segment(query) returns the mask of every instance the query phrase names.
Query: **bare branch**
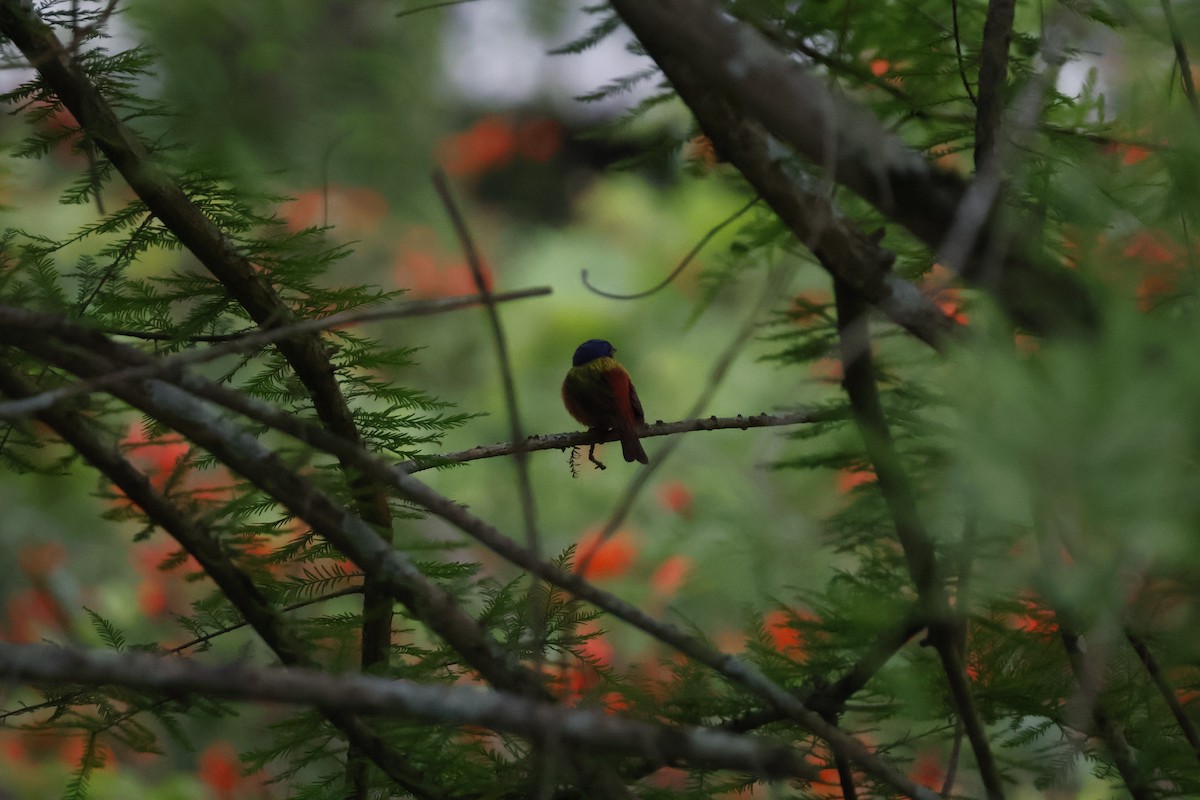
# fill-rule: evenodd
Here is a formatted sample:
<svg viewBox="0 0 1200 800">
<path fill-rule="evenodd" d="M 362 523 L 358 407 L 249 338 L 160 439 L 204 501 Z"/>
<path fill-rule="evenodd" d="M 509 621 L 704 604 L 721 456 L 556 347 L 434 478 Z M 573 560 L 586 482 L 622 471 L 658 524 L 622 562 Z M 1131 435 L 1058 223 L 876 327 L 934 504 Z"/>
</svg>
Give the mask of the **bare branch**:
<svg viewBox="0 0 1200 800">
<path fill-rule="evenodd" d="M 1007 71 L 1009 47 L 1011 42 L 1016 0 L 989 0 L 985 22 L 980 57 L 977 110 L 975 130 L 975 163 L 977 172 L 987 160 L 995 156 L 996 138 L 1000 131 L 1007 81 Z"/>
<path fill-rule="evenodd" d="M 245 340 L 253 336 L 268 336 L 262 343 L 273 342 L 290 335 L 352 324 L 439 314 L 474 307 L 484 302 L 481 295 L 464 296 L 415 301 L 406 301 L 383 309 L 349 310 L 317 319 L 300 321 L 284 328 L 272 328 L 267 333 L 256 327 L 228 334 L 197 335 L 185 337 L 184 341 L 203 343 L 227 342 Z M 168 332 L 150 332 L 137 330 L 103 328 L 104 332 L 110 335 L 154 341 L 180 341 L 180 337 Z M 550 286 L 492 294 L 492 300 L 498 303 L 551 294 Z M 251 350 L 263 346 L 257 343 Z"/>
<path fill-rule="evenodd" d="M 1195 756 L 1200 760 L 1200 735 L 1188 714 L 1181 704 L 1174 688 L 1170 683 L 1145 640 L 1127 628 L 1125 634 L 1127 640 L 1137 655 L 1180 729 L 1191 747 Z"/>
<path fill-rule="evenodd" d="M 401 304 L 394 308 L 367 310 L 351 310 L 316 319 L 299 321 L 286 326 L 257 329 L 226 337 L 213 337 L 219 344 L 209 348 L 189 350 L 144 366 L 129 368 L 15 401 L 0 404 L 0 419 L 18 418 L 60 404 L 65 400 L 122 382 L 166 374 L 186 366 L 208 362 L 233 354 L 251 352 L 298 335 L 316 332 L 356 322 L 375 321 L 440 313 L 479 305 L 483 300 L 476 296 Z M 550 294 L 548 286 L 500 294 L 496 300 L 507 301 Z M 49 333 L 49 317 L 36 323 L 31 316 L 29 323 Z M 0 308 L 0 313 L 22 313 L 18 310 Z M 117 330 L 113 335 L 137 335 Z M 72 328 L 75 333 L 67 336 L 78 336 L 78 329 Z M 136 338 L 155 338 L 147 335 Z"/>
<path fill-rule="evenodd" d="M 910 283 L 895 276 L 890 270 L 896 256 L 879 245 L 878 237 L 868 235 L 834 209 L 829 200 L 804 187 L 780 158 L 779 145 L 763 128 L 713 93 L 709 84 L 681 58 L 663 54 L 656 59 L 719 153 L 736 167 L 802 245 L 810 249 L 823 268 L 852 287 L 887 316 L 926 343 L 938 348 L 955 326 L 936 304 Z"/>
<path fill-rule="evenodd" d="M 668 728 L 593 710 L 575 709 L 533 701 L 523 696 L 466 686 L 442 686 L 356 675 L 339 676 L 304 668 L 258 668 L 237 664 L 206 666 L 185 658 L 91 652 L 40 645 L 0 644 L 0 675 L 7 681 L 121 686 L 176 696 L 197 694 L 253 702 L 273 702 L 341 708 L 344 712 L 410 718 L 440 725 L 478 725 L 539 740 L 559 740 L 571 746 L 651 758 L 664 765 L 685 763 L 742 771 L 765 779 L 794 777 L 812 781 L 817 772 L 786 745 L 707 728 Z"/>
<path fill-rule="evenodd" d="M 483 265 L 465 220 L 454 199 L 444 173 L 440 169 L 433 172 L 433 183 L 447 211 L 461 244 L 477 288 L 485 306 L 501 376 L 506 409 L 510 427 L 510 439 L 515 447 L 513 454 L 517 473 L 519 497 L 528 548 L 540 558 L 541 548 L 537 529 L 535 503 L 529 472 L 523 425 L 521 419 L 507 342 L 492 293 L 488 287 Z"/>
<path fill-rule="evenodd" d="M 934 250 L 940 249 L 966 192 L 966 184 L 956 175 L 938 170 L 887 130 L 867 108 L 843 95 L 837 94 L 753 29 L 721 13 L 718 5 L 707 0 L 662 0 L 650 4 L 639 0 L 612 0 L 614 8 L 675 85 L 684 101 L 695 111 L 698 99 L 683 92 L 678 76 L 686 72 L 714 103 L 728 104 L 738 117 L 760 122 L 765 129 L 817 167 L 832 166 L 829 178 L 851 189 Z M 1026 252 L 1029 243 L 994 226 L 984 227 L 962 266 L 967 279 L 979 280 L 972 263 L 979 256 L 993 251 L 993 239 L 1000 239 L 1006 255 L 1000 281 L 984 285 L 1017 322 L 1041 332 L 1095 327 L 1097 311 L 1083 282 L 1037 252 Z M 866 262 L 878 283 L 882 273 L 876 262 Z M 770 195 L 747 174 L 755 188 L 775 207 Z M 707 134 L 721 147 L 719 135 L 702 122 Z M 846 280 L 850 288 L 863 293 L 855 280 Z M 863 295 L 874 304 L 880 292 Z"/>
<path fill-rule="evenodd" d="M 638 428 L 639 438 L 666 436 L 690 432 L 782 426 L 819 422 L 837 417 L 833 413 L 801 410 L 790 412 L 730 417 L 711 417 L 670 422 L 658 422 Z M 517 447 L 513 443 L 505 442 L 456 452 L 426 456 L 413 461 L 398 463 L 397 468 L 410 474 L 432 468 L 482 459 L 511 455 Z M 526 451 L 561 450 L 572 447 L 617 441 L 619 436 L 613 431 L 583 431 L 531 436 L 525 439 L 522 445 Z"/>
<path fill-rule="evenodd" d="M 973 104 L 977 104 L 977 100 L 966 73 L 961 44 L 958 11 L 958 4 L 957 0 L 951 0 L 952 26 L 958 70 L 961 81 L 969 99 Z"/>
</svg>

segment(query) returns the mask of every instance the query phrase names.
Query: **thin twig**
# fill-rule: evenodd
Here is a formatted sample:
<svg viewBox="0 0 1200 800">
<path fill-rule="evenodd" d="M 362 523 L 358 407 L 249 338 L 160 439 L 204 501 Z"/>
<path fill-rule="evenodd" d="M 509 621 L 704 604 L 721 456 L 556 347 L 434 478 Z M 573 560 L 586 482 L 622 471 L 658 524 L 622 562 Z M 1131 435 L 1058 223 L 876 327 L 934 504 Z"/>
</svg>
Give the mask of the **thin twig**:
<svg viewBox="0 0 1200 800">
<path fill-rule="evenodd" d="M 374 321 L 432 314 L 474 306 L 483 301 L 477 296 L 401 304 L 390 309 L 351 310 L 316 319 L 304 320 L 280 327 L 257 328 L 228 338 L 212 339 L 220 343 L 213 347 L 182 352 L 162 360 L 155 366 L 138 367 L 51 390 L 23 400 L 0 403 L 0 419 L 10 419 L 28 415 L 61 403 L 65 400 L 125 381 L 140 379 L 239 353 L 255 351 L 271 343 L 283 341 L 295 336 L 338 327 L 356 322 Z M 550 294 L 548 286 L 505 293 L 495 296 L 495 301 L 509 301 Z M 14 309 L 0 308 L 0 313 Z M 128 335 L 125 331 L 117 335 Z"/>
<path fill-rule="evenodd" d="M 963 663 L 967 664 L 969 640 L 970 596 L 977 536 L 978 522 L 974 510 L 968 510 L 959 547 L 958 574 L 955 596 L 955 611 L 958 617 L 958 632 L 956 644 Z M 965 729 L 963 719 L 956 719 L 952 745 L 940 794 L 945 797 L 950 795 L 955 782 Z"/>
<path fill-rule="evenodd" d="M 1083 625 L 1072 607 L 1058 599 L 1066 577 L 1062 573 L 1060 552 L 1065 549 L 1073 560 L 1084 556 L 1075 548 L 1070 547 L 1070 538 L 1052 529 L 1046 520 L 1052 518 L 1043 499 L 1035 507 L 1034 532 L 1039 554 L 1039 578 L 1058 627 L 1058 633 L 1076 689 L 1062 704 L 1065 724 L 1082 731 L 1088 729 L 1102 741 L 1128 792 L 1136 800 L 1152 800 L 1158 796 L 1147 770 L 1139 766 L 1136 754 L 1101 695 L 1108 661 L 1119 626 L 1116 621 L 1121 599 L 1126 596 L 1126 587 L 1111 587 L 1110 600 L 1097 614 L 1102 620 L 1089 626 L 1085 649 L 1082 639 Z"/>
<path fill-rule="evenodd" d="M 951 0 L 952 22 L 952 28 L 956 54 L 958 71 L 961 81 L 968 96 L 973 105 L 977 105 L 977 101 L 966 73 L 964 60 L 961 45 L 961 40 L 958 15 L 958 4 L 957 0 Z"/>
<path fill-rule="evenodd" d="M 522 514 L 526 545 L 535 558 L 543 557 L 538 529 L 535 500 L 529 470 L 528 452 L 524 445 L 525 438 L 506 335 L 484 270 L 484 266 L 465 219 L 453 196 L 445 173 L 439 168 L 434 169 L 431 178 L 458 238 L 477 290 L 482 298 L 500 372 L 507 419 L 509 423 L 510 441 L 514 444 L 513 463 L 516 471 L 518 499 Z M 542 672 L 545 635 L 544 626 L 539 626 L 535 631 L 536 643 L 533 670 Z M 537 771 L 541 774 L 554 760 L 545 756 L 546 749 L 535 741 L 537 761 L 542 765 Z M 536 607 L 536 581 L 530 589 L 528 603 L 532 612 Z M 546 789 L 539 789 L 537 797 L 546 796 Z M 541 785 L 548 788 L 552 782 L 547 778 Z M 532 613 L 531 618 L 540 619 L 539 615 Z"/>
<path fill-rule="evenodd" d="M 444 172 L 437 168 L 432 175 L 432 180 L 455 229 L 486 311 L 500 369 L 506 409 L 510 428 L 510 439 L 515 445 L 513 456 L 517 472 L 519 496 L 528 548 L 539 558 L 541 551 L 536 519 L 536 510 L 528 466 L 527 452 L 523 445 L 524 435 L 510 356 L 505 335 L 496 306 L 496 302 L 484 274 L 484 268 L 464 217 L 454 200 Z"/>
<path fill-rule="evenodd" d="M 441 2 L 434 2 L 411 9 L 407 9 L 396 12 L 395 17 L 401 18 L 432 10 L 477 2 L 479 0 L 441 0 Z"/>
<path fill-rule="evenodd" d="M 1174 48 L 1176 58 L 1180 71 L 1180 77 L 1184 92 L 1194 114 L 1200 119 L 1200 99 L 1197 95 L 1187 50 L 1181 33 L 1175 20 L 1169 0 L 1160 0 L 1164 16 Z"/>
<path fill-rule="evenodd" d="M 760 197 L 756 196 L 747 203 L 708 231 L 683 258 L 679 263 L 664 279 L 654 286 L 644 291 L 628 294 L 613 293 L 600 289 L 590 282 L 588 269 L 582 270 L 581 277 L 582 283 L 593 293 L 609 299 L 626 300 L 640 299 L 654 294 L 672 283 L 712 239 L 722 230 L 745 214 L 760 201 Z"/>
<path fill-rule="evenodd" d="M 638 428 L 639 438 L 675 435 L 688 432 L 759 428 L 812 423 L 840 418 L 839 413 L 799 410 L 790 412 L 730 417 L 710 417 L 680 420 L 673 422 L 658 422 Z M 477 460 L 511 455 L 518 448 L 514 443 L 506 442 L 449 453 L 433 454 L 397 464 L 396 468 L 410 474 L 429 469 Z M 619 435 L 613 431 L 577 431 L 527 437 L 521 445 L 526 451 L 558 450 L 619 440 Z"/>
<path fill-rule="evenodd" d="M 1181 704 L 1173 686 L 1171 685 L 1145 640 L 1127 628 L 1125 632 L 1126 639 L 1134 650 L 1192 749 L 1195 756 L 1200 760 L 1200 735 L 1188 714 Z"/>
</svg>

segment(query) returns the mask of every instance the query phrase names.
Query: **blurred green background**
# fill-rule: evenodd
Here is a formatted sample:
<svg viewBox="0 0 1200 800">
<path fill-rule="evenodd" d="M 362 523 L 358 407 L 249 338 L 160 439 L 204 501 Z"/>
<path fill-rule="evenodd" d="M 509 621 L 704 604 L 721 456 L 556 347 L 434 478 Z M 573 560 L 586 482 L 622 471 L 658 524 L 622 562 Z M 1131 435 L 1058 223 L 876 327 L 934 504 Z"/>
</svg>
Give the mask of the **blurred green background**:
<svg viewBox="0 0 1200 800">
<path fill-rule="evenodd" d="M 747 202 L 730 174 L 671 144 L 690 137 L 689 118 L 678 103 L 663 104 L 631 125 L 620 119 L 654 87 L 645 83 L 610 101 L 587 104 L 574 99 L 649 63 L 612 40 L 582 55 L 547 55 L 590 24 L 575 3 L 478 3 L 401 15 L 398 3 L 278 0 L 249 4 L 210 0 L 123 3 L 111 24 L 116 47 L 140 43 L 158 53 L 157 72 L 144 88 L 175 112 L 163 130 L 186 146 L 186 160 L 208 162 L 250 194 L 285 196 L 273 208 L 295 228 L 328 224 L 328 239 L 354 248 L 326 280 L 408 290 L 411 298 L 433 298 L 473 292 L 462 254 L 429 179 L 435 164 L 446 168 L 498 291 L 548 285 L 553 294 L 502 308 L 524 429 L 540 435 L 579 428 L 562 407 L 558 388 L 576 345 L 591 337 L 609 338 L 632 375 L 650 420 L 681 420 L 707 388 L 717 359 L 748 321 L 772 319 L 758 301 L 769 267 L 789 268 L 788 291 L 823 285 L 814 267 L 783 251 L 741 266 L 745 274 L 719 283 L 700 276 L 727 272 L 740 224 L 722 231 L 673 284 L 644 300 L 615 302 L 586 290 L 580 272 L 610 292 L 637 292 L 659 282 L 705 234 Z M 601 581 L 622 596 L 659 614 L 674 614 L 733 647 L 748 622 L 788 587 L 816 584 L 826 558 L 817 552 L 815 518 L 842 503 L 834 473 L 777 476 L 768 468 L 786 449 L 786 428 L 689 434 L 637 501 L 617 540 L 628 566 Z M 194 589 L 155 568 L 166 547 L 159 538 L 132 547 L 138 525 L 98 519 L 111 502 L 99 498 L 96 474 L 78 464 L 65 479 L 5 475 L 0 484 L 0 590 L 8 640 L 98 643 L 83 609 L 92 609 L 148 641 L 176 644 L 189 638 L 169 614 L 186 610 Z M 391 345 L 421 347 L 417 365 L 391 377 L 481 416 L 446 436 L 444 451 L 508 439 L 499 372 L 483 311 L 475 310 L 367 326 L 363 331 Z M 554 555 L 602 526 L 640 466 L 625 464 L 610 446 L 601 452 L 610 469 L 571 475 L 567 452 L 538 452 L 529 459 L 544 549 Z M 231 780 L 239 797 L 251 791 L 228 775 L 232 756 L 218 723 L 194 722 L 199 752 L 173 750 L 169 759 L 102 771 L 93 778 L 93 797 L 218 797 Z M 63 148 L 40 160 L 5 159 L 0 176 L 3 224 L 54 236 L 67 235 L 95 217 L 94 205 L 61 206 L 58 194 L 85 164 Z M 740 353 L 703 415 L 746 415 L 796 408 L 828 394 L 828 377 L 758 361 L 772 347 L 754 338 Z M 522 535 L 512 460 L 494 459 L 421 476 L 518 540 Z M 0 735 L 8 765 L 0 790 L 31 798 L 60 792 L 80 745 L 69 737 L 32 749 L 27 740 Z M 188 257 L 163 252 L 134 264 L 131 276 L 163 275 Z M 632 633 L 615 630 L 618 663 L 643 658 L 648 645 Z M 29 131 L 19 117 L 0 117 L 0 141 L 12 146 Z M 405 524 L 435 538 L 450 535 L 436 520 Z M 251 639 L 238 633 L 217 648 L 234 655 Z M 511 574 L 498 560 L 479 552 L 488 569 Z M 648 152 L 639 164 L 620 166 L 631 156 Z M 651 460 L 666 440 L 650 440 Z"/>
</svg>

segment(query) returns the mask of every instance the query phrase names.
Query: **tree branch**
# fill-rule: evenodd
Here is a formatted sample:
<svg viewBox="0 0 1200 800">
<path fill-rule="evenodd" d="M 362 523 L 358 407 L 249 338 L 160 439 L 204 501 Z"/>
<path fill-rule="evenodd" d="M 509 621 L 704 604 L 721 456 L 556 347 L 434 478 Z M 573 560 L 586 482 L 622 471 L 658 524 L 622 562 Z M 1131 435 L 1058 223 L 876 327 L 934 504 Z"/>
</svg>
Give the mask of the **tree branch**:
<svg viewBox="0 0 1200 800">
<path fill-rule="evenodd" d="M 50 427 L 95 468 L 110 480 L 147 514 L 148 518 L 174 538 L 199 564 L 251 627 L 285 665 L 315 666 L 306 649 L 272 608 L 249 577 L 236 566 L 208 528 L 194 518 L 186 515 L 151 484 L 149 480 L 115 449 L 101 440 L 84 416 L 69 410 L 50 409 L 38 413 L 38 419 Z M 446 794 L 432 787 L 425 776 L 360 720 L 335 705 L 322 709 L 331 723 L 341 731 L 351 745 L 368 756 L 391 779 L 419 798 L 448 798 Z M 35 392 L 34 388 L 0 360 L 0 392 L 11 397 L 27 396 Z"/>
<path fill-rule="evenodd" d="M 164 375 L 188 365 L 201 364 L 234 354 L 252 352 L 299 334 L 307 334 L 357 322 L 382 320 L 439 313 L 479 305 L 483 299 L 474 296 L 408 303 L 393 308 L 366 310 L 351 310 L 316 319 L 303 320 L 281 327 L 257 329 L 226 337 L 214 338 L 218 343 L 211 347 L 189 350 L 135 367 L 128 367 L 112 373 L 33 395 L 18 401 L 0 402 L 0 419 L 17 418 L 58 404 L 69 398 L 74 397 L 121 382 Z M 49 332 L 60 330 L 67 339 L 79 340 L 81 329 L 78 324 L 63 317 L 43 316 L 28 316 L 24 324 Z M 548 286 L 499 294 L 496 301 L 507 301 L 550 294 Z M 0 313 L 16 322 L 24 310 L 0 306 Z M 103 331 L 112 335 L 130 335 L 123 331 Z"/>
<path fill-rule="evenodd" d="M 911 578 L 921 602 L 921 610 L 929 623 L 929 638 L 939 655 L 952 699 L 969 739 L 988 798 L 999 800 L 1004 797 L 1003 782 L 991 750 L 984 725 L 974 703 L 958 646 L 959 624 L 951 610 L 933 544 L 921 521 L 912 489 L 895 448 L 880 401 L 876 384 L 865 303 L 844 284 L 834 283 L 843 371 L 843 385 L 848 395 L 867 451 L 877 476 L 879 488 L 892 518 Z"/>
<path fill-rule="evenodd" d="M 975 131 L 975 164 L 977 173 L 988 160 L 996 156 L 996 139 L 1000 131 L 1005 100 L 1009 48 L 1012 36 L 1016 0 L 989 0 L 981 44 Z"/>
<path fill-rule="evenodd" d="M 1134 650 L 1187 741 L 1196 757 L 1200 760 L 1200 737 L 1194 724 L 1181 704 L 1179 699 L 1146 641 L 1127 628 L 1125 632 L 1126 639 Z"/>
<path fill-rule="evenodd" d="M 0 643 L 0 674 L 8 681 L 63 684 L 114 685 L 177 696 L 198 694 L 252 702 L 274 702 L 340 708 L 343 712 L 410 718 L 440 725 L 479 725 L 537 740 L 552 739 L 580 748 L 651 758 L 665 765 L 685 763 L 742 771 L 767 779 L 791 777 L 813 780 L 816 772 L 788 746 L 708 728 L 689 727 L 673 728 L 627 719 L 598 711 L 566 708 L 517 695 L 466 686 L 443 686 L 357 675 L 336 676 L 305 668 L 258 668 L 237 664 L 206 666 L 186 658 L 82 651 L 42 645 L 16 645 Z"/>
<path fill-rule="evenodd" d="M 517 476 L 518 491 L 528 548 L 540 558 L 541 548 L 537 527 L 535 501 L 529 474 L 524 429 L 521 419 L 506 337 L 492 293 L 488 287 L 482 262 L 464 217 L 455 202 L 445 175 L 438 169 L 433 172 L 433 183 L 449 215 L 484 305 L 496 352 L 497 361 L 501 376 L 506 410 L 510 427 L 510 438 L 515 447 L 513 453 Z"/>
<path fill-rule="evenodd" d="M 778 144 L 762 127 L 712 92 L 711 87 L 685 60 L 664 54 L 656 59 L 719 153 L 735 166 L 803 246 L 811 250 L 823 268 L 852 287 L 896 323 L 937 349 L 956 326 L 928 296 L 890 271 L 895 255 L 880 246 L 877 237 L 870 236 L 836 211 L 829 200 L 804 187 L 781 159 Z"/>
<path fill-rule="evenodd" d="M 306 479 L 293 473 L 273 452 L 178 389 L 155 379 L 136 387 L 115 386 L 112 393 L 177 430 L 270 494 L 351 559 L 366 574 L 376 576 L 416 617 L 441 636 L 493 685 L 544 698 L 539 680 L 510 658 L 444 590 L 428 581 L 403 555 L 385 547 L 357 518 L 336 506 Z M 403 497 L 442 518 L 513 563 L 646 632 L 770 702 L 880 780 L 913 797 L 932 798 L 932 793 L 916 784 L 854 739 L 825 721 L 747 661 L 726 654 L 573 575 L 541 560 L 457 503 L 360 448 L 304 420 L 223 387 L 184 373 L 171 378 L 189 391 L 345 458 L 350 468 L 395 487 Z M 86 351 L 65 350 L 43 336 L 34 341 L 26 333 L 16 345 L 84 377 L 111 370 L 115 365 L 97 355 L 107 351 L 122 351 L 135 363 L 145 362 L 146 355 L 109 341 L 94 331 Z M 0 341 L 14 333 L 0 325 Z"/>
<path fill-rule="evenodd" d="M 840 417 L 833 412 L 800 410 L 775 414 L 761 414 L 749 416 L 697 418 L 672 422 L 659 422 L 639 428 L 639 438 L 667 436 L 690 432 L 769 427 L 813 423 Z M 433 468 L 476 460 L 511 455 L 518 446 L 510 441 L 455 452 L 425 456 L 399 464 L 395 467 L 410 474 Z M 521 445 L 526 451 L 557 450 L 587 445 L 618 441 L 618 435 L 611 431 L 584 431 L 528 436 Z"/>
<path fill-rule="evenodd" d="M 751 28 L 722 14 L 718 6 L 707 0 L 661 0 L 652 4 L 636 0 L 612 0 L 613 7 L 674 84 L 683 67 L 715 102 L 726 103 L 740 116 L 760 122 L 769 132 L 817 167 L 829 166 L 829 178 L 849 188 L 938 253 L 952 227 L 967 186 L 958 176 L 937 170 L 920 155 L 887 131 L 869 110 L 846 96 L 833 93 L 818 79 Z M 1098 319 L 1094 303 L 1081 280 L 1038 253 L 1026 252 L 1026 242 L 990 224 L 977 236 L 965 262 L 953 264 L 970 280 L 982 280 L 972 263 L 992 251 L 1007 254 L 998 281 L 981 283 L 1016 321 L 1038 332 L 1095 328 Z M 876 263 L 864 262 L 877 281 L 881 273 Z M 695 99 L 680 91 L 680 96 L 695 111 Z M 846 275 L 846 283 L 861 294 L 861 288 Z M 764 198 L 772 202 L 767 192 L 751 179 Z M 716 143 L 719 139 L 706 125 L 706 132 Z"/>
</svg>

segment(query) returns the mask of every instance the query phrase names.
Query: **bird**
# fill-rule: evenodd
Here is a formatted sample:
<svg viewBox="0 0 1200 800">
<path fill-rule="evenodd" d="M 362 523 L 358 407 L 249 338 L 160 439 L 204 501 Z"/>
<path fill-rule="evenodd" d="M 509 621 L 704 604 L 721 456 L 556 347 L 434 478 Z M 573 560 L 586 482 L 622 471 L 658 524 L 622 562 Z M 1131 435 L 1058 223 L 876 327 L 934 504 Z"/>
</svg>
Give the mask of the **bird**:
<svg viewBox="0 0 1200 800">
<path fill-rule="evenodd" d="M 572 417 L 592 430 L 615 430 L 619 436 L 625 461 L 649 464 L 648 457 L 635 430 L 645 422 L 642 405 L 627 371 L 613 356 L 616 351 L 611 343 L 602 339 L 590 339 L 577 346 L 572 359 L 572 365 L 562 384 L 562 396 L 564 404 Z M 589 459 L 603 468 L 589 449 Z"/>
</svg>

